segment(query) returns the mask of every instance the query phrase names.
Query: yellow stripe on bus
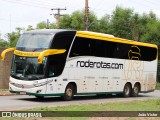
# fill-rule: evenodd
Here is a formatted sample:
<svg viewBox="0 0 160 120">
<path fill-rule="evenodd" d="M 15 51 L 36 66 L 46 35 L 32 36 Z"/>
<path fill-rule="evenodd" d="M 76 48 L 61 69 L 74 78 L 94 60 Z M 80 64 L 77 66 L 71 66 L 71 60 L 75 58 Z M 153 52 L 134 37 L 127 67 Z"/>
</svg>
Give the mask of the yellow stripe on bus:
<svg viewBox="0 0 160 120">
<path fill-rule="evenodd" d="M 3 62 L 7 53 L 15 50 L 15 48 L 9 48 L 5 50 L 1 53 L 1 59 Z"/>
<path fill-rule="evenodd" d="M 16 50 L 14 52 L 15 55 L 26 57 L 38 57 L 39 56 L 41 52 L 27 52 Z"/>
<path fill-rule="evenodd" d="M 19 56 L 26 57 L 38 57 L 38 63 L 41 64 L 43 60 L 44 57 L 47 56 L 57 54 L 65 53 L 66 50 L 64 49 L 47 49 L 49 50 L 45 50 L 41 52 L 27 52 L 16 50 L 15 49 L 14 54 Z"/>
<path fill-rule="evenodd" d="M 65 53 L 66 50 L 64 49 L 47 49 L 49 50 L 44 50 L 43 53 L 42 51 L 38 57 L 38 63 L 41 64 L 43 60 L 44 57 L 49 55 L 60 54 Z"/>
</svg>

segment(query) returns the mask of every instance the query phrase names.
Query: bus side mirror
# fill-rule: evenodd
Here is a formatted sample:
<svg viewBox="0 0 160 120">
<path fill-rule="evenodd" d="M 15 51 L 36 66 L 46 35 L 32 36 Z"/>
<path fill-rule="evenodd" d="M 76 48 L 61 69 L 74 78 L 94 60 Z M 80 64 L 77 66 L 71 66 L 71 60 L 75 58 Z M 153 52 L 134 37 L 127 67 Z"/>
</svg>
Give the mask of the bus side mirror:
<svg viewBox="0 0 160 120">
<path fill-rule="evenodd" d="M 1 59 L 3 62 L 7 53 L 15 50 L 17 48 L 9 48 L 5 50 L 1 53 Z"/>
<path fill-rule="evenodd" d="M 57 54 L 60 54 L 65 53 L 66 50 L 64 49 L 47 49 L 49 50 L 44 50 L 43 53 L 42 51 L 38 57 L 38 64 L 42 64 L 43 58 L 46 56 Z"/>
</svg>

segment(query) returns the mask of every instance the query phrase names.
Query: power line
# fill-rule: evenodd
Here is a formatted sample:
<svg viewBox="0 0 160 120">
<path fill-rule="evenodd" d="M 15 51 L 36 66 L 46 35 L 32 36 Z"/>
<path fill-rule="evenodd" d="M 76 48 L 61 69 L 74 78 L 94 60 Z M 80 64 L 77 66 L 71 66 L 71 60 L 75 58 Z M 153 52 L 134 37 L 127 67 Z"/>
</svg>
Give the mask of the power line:
<svg viewBox="0 0 160 120">
<path fill-rule="evenodd" d="M 10 2 L 11 3 L 24 5 L 30 6 L 37 7 L 45 9 L 49 9 L 50 7 L 49 6 L 47 7 L 43 6 L 45 5 L 42 6 L 30 4 L 26 3 L 28 4 L 25 3 L 13 1 L 9 0 L 6 0 L 2 2 Z M 1 1 L 2 1 L 3 0 L 1 0 Z"/>
<path fill-rule="evenodd" d="M 28 3 L 26 4 L 30 3 L 31 4 L 35 4 L 40 6 L 44 6 L 51 7 L 52 5 L 52 3 L 49 3 L 45 1 L 46 2 L 42 1 L 44 2 L 40 1 L 34 1 L 26 0 L 22 0 L 17 2 Z"/>
<path fill-rule="evenodd" d="M 102 4 L 103 1 L 104 3 L 104 0 L 103 0 L 99 1 L 99 3 L 93 8 L 98 8 L 98 6 Z"/>
<path fill-rule="evenodd" d="M 29 2 L 28 1 L 30 2 L 37 3 L 42 3 L 41 6 L 43 4 L 44 6 L 44 4 L 52 5 L 53 4 L 52 0 L 51 2 L 47 1 L 49 0 L 45 1 L 45 3 L 44 2 L 44 0 L 33 0 L 35 1 L 26 0 L 20 0 L 23 1 Z"/>
<path fill-rule="evenodd" d="M 160 5 L 158 1 L 158 3 L 156 2 L 151 1 L 147 0 L 145 1 L 149 3 L 150 3 L 158 8 L 159 8 L 159 4 Z M 157 7 L 157 5 L 158 5 L 158 6 Z"/>
</svg>

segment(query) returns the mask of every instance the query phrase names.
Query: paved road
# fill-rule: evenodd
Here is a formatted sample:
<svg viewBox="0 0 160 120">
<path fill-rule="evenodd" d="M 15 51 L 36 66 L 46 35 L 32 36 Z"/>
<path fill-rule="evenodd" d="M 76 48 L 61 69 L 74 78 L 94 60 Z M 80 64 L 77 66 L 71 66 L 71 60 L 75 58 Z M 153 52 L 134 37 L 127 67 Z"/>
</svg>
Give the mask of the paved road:
<svg viewBox="0 0 160 120">
<path fill-rule="evenodd" d="M 7 110 L 20 110 L 26 108 L 40 107 L 47 106 L 59 106 L 72 105 L 76 105 L 92 103 L 101 103 L 117 101 L 131 101 L 135 100 L 152 99 L 160 99 L 160 90 L 156 90 L 153 92 L 144 94 L 140 94 L 139 97 L 133 97 L 127 98 L 119 97 L 114 95 L 110 96 L 96 97 L 98 96 L 76 96 L 74 100 L 72 101 L 63 101 L 58 97 L 48 97 L 46 98 L 42 101 L 38 100 L 33 96 L 22 95 L 12 96 L 0 96 L 0 111 Z"/>
</svg>

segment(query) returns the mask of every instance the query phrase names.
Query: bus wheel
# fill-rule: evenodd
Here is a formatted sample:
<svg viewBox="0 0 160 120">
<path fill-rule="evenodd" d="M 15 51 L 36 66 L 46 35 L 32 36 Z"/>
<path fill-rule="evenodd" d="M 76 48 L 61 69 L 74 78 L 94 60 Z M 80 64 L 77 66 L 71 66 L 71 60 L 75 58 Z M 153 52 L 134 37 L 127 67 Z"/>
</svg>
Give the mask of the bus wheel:
<svg viewBox="0 0 160 120">
<path fill-rule="evenodd" d="M 132 90 L 132 95 L 133 97 L 137 97 L 139 93 L 140 89 L 140 85 L 139 84 L 135 84 L 133 89 Z"/>
<path fill-rule="evenodd" d="M 131 94 L 131 85 L 127 83 L 124 87 L 123 92 L 123 96 L 125 97 L 129 97 Z"/>
<path fill-rule="evenodd" d="M 68 101 L 72 100 L 75 92 L 74 90 L 75 90 L 73 85 L 72 84 L 68 84 L 70 85 L 67 85 L 64 96 L 62 98 L 63 100 Z"/>
</svg>

